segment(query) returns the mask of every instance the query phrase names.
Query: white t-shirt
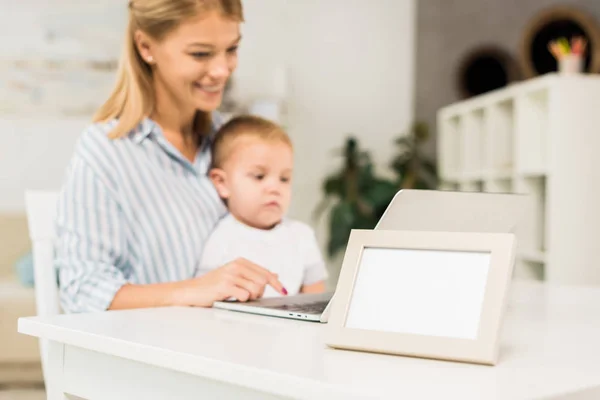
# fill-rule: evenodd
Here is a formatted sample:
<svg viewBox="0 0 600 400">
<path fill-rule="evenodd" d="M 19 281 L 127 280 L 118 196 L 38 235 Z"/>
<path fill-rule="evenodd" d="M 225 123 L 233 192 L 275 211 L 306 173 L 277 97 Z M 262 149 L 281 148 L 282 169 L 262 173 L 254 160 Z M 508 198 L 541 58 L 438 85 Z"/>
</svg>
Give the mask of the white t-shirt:
<svg viewBox="0 0 600 400">
<path fill-rule="evenodd" d="M 238 258 L 244 258 L 279 275 L 279 279 L 290 295 L 298 294 L 302 285 L 309 285 L 326 279 L 327 275 L 326 267 L 317 243 L 315 235 L 312 229 L 302 222 L 286 219 L 271 230 L 262 230 L 247 226 L 228 214 L 218 224 L 206 243 L 196 276 L 202 275 L 225 264 Z M 263 297 L 281 296 L 271 286 L 267 285 Z"/>
</svg>

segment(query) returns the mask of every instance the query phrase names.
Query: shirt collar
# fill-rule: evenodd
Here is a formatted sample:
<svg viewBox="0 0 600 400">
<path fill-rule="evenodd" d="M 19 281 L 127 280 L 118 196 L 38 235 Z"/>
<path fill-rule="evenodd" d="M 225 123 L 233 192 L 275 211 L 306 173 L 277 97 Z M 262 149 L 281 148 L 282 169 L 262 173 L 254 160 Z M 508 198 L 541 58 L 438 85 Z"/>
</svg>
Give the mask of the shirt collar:
<svg viewBox="0 0 600 400">
<path fill-rule="evenodd" d="M 138 125 L 133 132 L 133 139 L 136 144 L 142 143 L 145 139 L 149 137 L 151 133 L 161 134 L 160 127 L 152 120 L 148 117 L 145 117 Z M 205 147 L 204 143 L 208 145 L 212 142 L 217 131 L 223 123 L 223 119 L 219 112 L 212 112 L 211 115 L 212 125 L 212 129 L 201 147 L 203 148 Z"/>
<path fill-rule="evenodd" d="M 133 132 L 133 140 L 137 145 L 144 141 L 157 127 L 155 123 L 149 118 L 145 117 L 138 125 Z"/>
</svg>

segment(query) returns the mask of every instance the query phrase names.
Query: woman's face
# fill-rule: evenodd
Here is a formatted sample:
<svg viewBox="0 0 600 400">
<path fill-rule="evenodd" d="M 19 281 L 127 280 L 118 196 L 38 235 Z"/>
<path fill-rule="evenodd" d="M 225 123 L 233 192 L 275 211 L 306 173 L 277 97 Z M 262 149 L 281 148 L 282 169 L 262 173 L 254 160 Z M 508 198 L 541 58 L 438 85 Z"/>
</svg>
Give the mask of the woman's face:
<svg viewBox="0 0 600 400">
<path fill-rule="evenodd" d="M 240 40 L 239 22 L 224 17 L 217 11 L 184 22 L 159 42 L 151 40 L 143 35 L 137 40 L 140 53 L 153 66 L 155 84 L 180 107 L 191 108 L 208 112 L 215 110 L 220 106 L 226 82 L 237 66 L 237 50 Z"/>
</svg>

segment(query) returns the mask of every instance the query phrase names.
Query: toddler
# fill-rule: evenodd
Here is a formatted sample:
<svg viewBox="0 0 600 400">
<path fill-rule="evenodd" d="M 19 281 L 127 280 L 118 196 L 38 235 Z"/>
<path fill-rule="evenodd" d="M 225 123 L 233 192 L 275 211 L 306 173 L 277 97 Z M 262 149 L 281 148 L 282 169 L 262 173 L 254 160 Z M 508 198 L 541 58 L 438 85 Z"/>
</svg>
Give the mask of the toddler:
<svg viewBox="0 0 600 400">
<path fill-rule="evenodd" d="M 325 290 L 326 269 L 312 229 L 304 223 L 290 219 L 285 216 L 290 203 L 293 166 L 293 153 L 292 144 L 287 134 L 276 124 L 260 117 L 250 116 L 240 116 L 229 120 L 215 135 L 212 151 L 212 164 L 209 175 L 218 193 L 227 205 L 229 212 L 216 226 L 205 246 L 197 274 L 201 275 L 237 258 L 244 258 L 277 274 L 288 295 L 302 293 L 319 293 Z M 272 297 L 280 294 L 268 285 L 262 297 Z"/>
</svg>

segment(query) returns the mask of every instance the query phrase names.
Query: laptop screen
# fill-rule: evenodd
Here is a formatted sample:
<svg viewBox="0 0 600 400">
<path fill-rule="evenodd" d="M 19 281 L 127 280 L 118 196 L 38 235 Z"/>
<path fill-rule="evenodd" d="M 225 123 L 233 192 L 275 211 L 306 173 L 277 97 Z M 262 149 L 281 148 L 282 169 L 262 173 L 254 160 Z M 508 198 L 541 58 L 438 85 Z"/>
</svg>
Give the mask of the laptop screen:
<svg viewBox="0 0 600 400">
<path fill-rule="evenodd" d="M 363 250 L 355 282 L 355 287 L 350 302 L 345 326 L 349 328 L 465 339 L 477 339 L 481 312 L 491 257 L 490 252 L 475 252 L 399 249 L 368 247 Z"/>
</svg>

